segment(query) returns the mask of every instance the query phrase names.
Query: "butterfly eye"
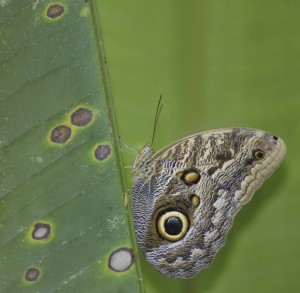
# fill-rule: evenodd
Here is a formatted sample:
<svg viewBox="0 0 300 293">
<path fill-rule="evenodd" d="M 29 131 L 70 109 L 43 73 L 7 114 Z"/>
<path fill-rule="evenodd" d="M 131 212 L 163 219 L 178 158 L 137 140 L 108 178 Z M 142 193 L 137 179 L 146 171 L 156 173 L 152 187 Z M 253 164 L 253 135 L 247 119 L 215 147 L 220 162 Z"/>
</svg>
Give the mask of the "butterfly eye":
<svg viewBox="0 0 300 293">
<path fill-rule="evenodd" d="M 160 236 L 166 239 L 166 240 L 174 242 L 179 240 L 183 238 L 187 232 L 189 228 L 189 222 L 188 218 L 185 214 L 180 211 L 166 211 L 166 212 L 160 215 L 157 222 L 157 229 Z"/>
<path fill-rule="evenodd" d="M 254 158 L 258 159 L 259 160 L 263 159 L 265 157 L 265 153 L 261 150 L 255 150 L 253 153 Z"/>
<path fill-rule="evenodd" d="M 192 169 L 189 169 L 184 171 L 179 174 L 180 175 L 180 179 L 184 182 L 189 185 L 198 183 L 200 179 L 201 176 L 200 175 L 196 170 Z"/>
</svg>

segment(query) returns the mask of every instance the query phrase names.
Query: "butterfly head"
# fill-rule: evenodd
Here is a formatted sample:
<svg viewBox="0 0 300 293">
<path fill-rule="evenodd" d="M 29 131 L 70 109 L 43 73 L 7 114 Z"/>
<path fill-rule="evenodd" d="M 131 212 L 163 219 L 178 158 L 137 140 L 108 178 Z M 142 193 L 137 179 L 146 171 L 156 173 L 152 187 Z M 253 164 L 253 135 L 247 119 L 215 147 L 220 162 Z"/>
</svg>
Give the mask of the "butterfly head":
<svg viewBox="0 0 300 293">
<path fill-rule="evenodd" d="M 286 152 L 286 148 L 284 142 L 279 138 L 271 134 L 260 131 L 256 131 L 256 135 L 249 138 L 249 143 L 244 144 L 248 146 L 248 159 L 245 159 L 244 165 L 250 164 L 256 170 L 252 170 L 251 173 L 256 172 L 260 174 L 264 179 L 268 178 L 281 163 L 285 156 Z"/>
<path fill-rule="evenodd" d="M 152 147 L 148 144 L 146 144 L 138 153 L 138 154 L 135 159 L 133 166 L 133 173 L 135 174 L 136 171 L 141 171 L 144 165 L 145 167 L 149 161 L 154 153 L 154 151 Z"/>
<path fill-rule="evenodd" d="M 282 140 L 277 137 L 270 134 L 266 134 L 256 143 L 257 149 L 254 149 L 253 153 L 253 157 L 258 160 L 261 160 L 265 158 L 265 156 L 272 155 L 275 151 L 276 153 L 277 149 L 284 146 Z"/>
</svg>

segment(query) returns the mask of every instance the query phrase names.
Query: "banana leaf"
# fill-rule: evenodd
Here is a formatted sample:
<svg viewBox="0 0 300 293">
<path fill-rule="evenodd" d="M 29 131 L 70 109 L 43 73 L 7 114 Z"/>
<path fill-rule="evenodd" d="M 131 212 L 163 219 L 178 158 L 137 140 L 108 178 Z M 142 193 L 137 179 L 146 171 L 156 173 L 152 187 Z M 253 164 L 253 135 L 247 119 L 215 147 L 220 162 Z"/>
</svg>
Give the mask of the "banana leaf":
<svg viewBox="0 0 300 293">
<path fill-rule="evenodd" d="M 0 292 L 143 292 L 140 280 L 139 263 L 127 209 L 128 195 L 119 148 L 119 142 L 116 126 L 96 6 L 88 1 L 20 1 L 0 1 L 0 232 Z"/>
</svg>

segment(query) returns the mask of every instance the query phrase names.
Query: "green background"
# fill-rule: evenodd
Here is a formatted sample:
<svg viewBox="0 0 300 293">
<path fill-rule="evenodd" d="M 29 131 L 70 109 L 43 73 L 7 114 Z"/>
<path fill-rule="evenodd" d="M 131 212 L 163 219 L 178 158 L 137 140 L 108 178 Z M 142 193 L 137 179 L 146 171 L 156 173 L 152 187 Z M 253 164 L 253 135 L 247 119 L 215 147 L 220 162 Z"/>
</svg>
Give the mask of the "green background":
<svg viewBox="0 0 300 293">
<path fill-rule="evenodd" d="M 193 280 L 171 280 L 163 277 L 144 261 L 142 269 L 147 293 L 172 292 L 298 292 L 300 284 L 299 206 L 300 202 L 299 191 L 300 103 L 300 33 L 300 3 L 295 1 L 220 1 L 132 1 L 101 0 L 99 7 L 100 20 L 119 132 L 122 139 L 128 145 L 139 148 L 151 140 L 154 116 L 159 95 L 163 94 L 164 106 L 160 118 L 154 146 L 158 149 L 184 136 L 205 130 L 235 126 L 257 128 L 269 131 L 283 138 L 287 146 L 287 156 L 283 164 L 255 195 L 250 203 L 241 210 L 228 237 L 226 246 L 220 251 L 211 267 L 203 271 Z M 135 153 L 124 148 L 123 153 L 125 165 L 132 165 Z M 130 182 L 130 171 L 127 178 Z"/>
</svg>

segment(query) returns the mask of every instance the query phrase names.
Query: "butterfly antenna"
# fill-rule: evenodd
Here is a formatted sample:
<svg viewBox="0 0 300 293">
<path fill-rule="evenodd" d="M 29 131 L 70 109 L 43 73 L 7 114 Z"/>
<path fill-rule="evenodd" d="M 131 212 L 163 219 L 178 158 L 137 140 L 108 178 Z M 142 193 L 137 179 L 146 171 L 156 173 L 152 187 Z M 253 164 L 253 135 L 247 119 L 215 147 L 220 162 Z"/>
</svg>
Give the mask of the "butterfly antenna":
<svg viewBox="0 0 300 293">
<path fill-rule="evenodd" d="M 154 140 L 157 127 L 158 120 L 162 109 L 163 104 L 161 103 L 162 99 L 162 95 L 161 93 L 159 100 L 156 111 L 155 119 L 154 124 L 153 132 L 150 146 L 152 147 Z"/>
</svg>

